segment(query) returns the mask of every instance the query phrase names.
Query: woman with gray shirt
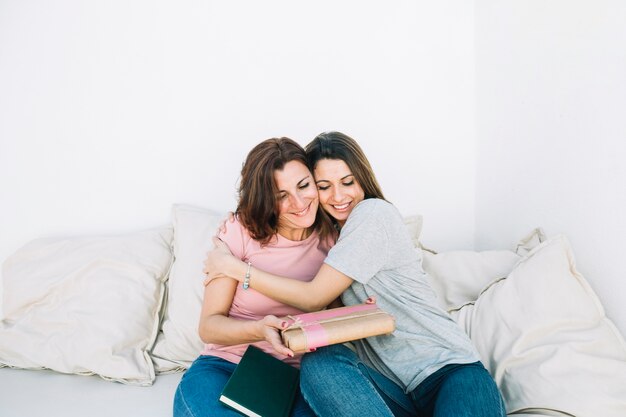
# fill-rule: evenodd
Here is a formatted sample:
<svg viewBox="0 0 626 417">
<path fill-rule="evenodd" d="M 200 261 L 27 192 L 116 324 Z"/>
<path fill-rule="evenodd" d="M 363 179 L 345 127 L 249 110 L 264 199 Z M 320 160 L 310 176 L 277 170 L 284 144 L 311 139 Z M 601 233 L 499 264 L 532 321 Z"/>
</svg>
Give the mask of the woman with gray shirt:
<svg viewBox="0 0 626 417">
<path fill-rule="evenodd" d="M 364 303 L 371 297 L 375 297 L 380 308 L 396 318 L 396 330 L 389 335 L 371 337 L 354 342 L 356 352 L 343 345 L 326 346 L 304 356 L 301 371 L 301 389 L 306 400 L 318 416 L 420 416 L 455 417 L 464 416 L 483 417 L 506 416 L 503 402 L 495 382 L 481 363 L 478 355 L 467 335 L 437 304 L 435 296 L 398 210 L 385 199 L 366 157 L 353 139 L 339 132 L 328 132 L 317 136 L 306 148 L 309 164 L 313 171 L 321 205 L 334 222 L 339 233 L 338 239 L 315 278 L 309 282 L 301 282 L 269 274 L 252 266 L 249 282 L 250 287 L 272 298 L 308 311 L 320 310 L 339 296 L 345 305 Z M 217 248 L 209 254 L 205 269 L 210 279 L 227 276 L 243 281 L 248 265 L 231 256 L 227 249 L 218 243 Z"/>
</svg>

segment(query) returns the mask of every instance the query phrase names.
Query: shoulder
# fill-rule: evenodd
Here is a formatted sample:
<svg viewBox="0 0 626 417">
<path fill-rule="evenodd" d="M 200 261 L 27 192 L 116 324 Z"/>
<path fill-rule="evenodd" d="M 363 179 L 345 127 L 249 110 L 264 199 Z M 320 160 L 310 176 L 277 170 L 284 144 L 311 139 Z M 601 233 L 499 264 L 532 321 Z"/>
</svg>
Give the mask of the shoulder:
<svg viewBox="0 0 626 417">
<path fill-rule="evenodd" d="M 391 215 L 394 216 L 399 216 L 399 213 L 395 206 L 385 200 L 380 199 L 376 198 L 370 198 L 362 201 L 355 207 L 351 215 L 364 216 L 373 217 L 377 218 L 380 217 L 384 217 L 386 218 Z"/>
<path fill-rule="evenodd" d="M 235 218 L 234 222 L 227 221 L 226 226 L 226 232 L 220 232 L 218 237 L 224 242 L 226 243 L 233 254 L 241 258 L 246 252 L 246 247 L 255 242 L 250 235 L 249 231 L 245 227 L 238 218 Z"/>
<path fill-rule="evenodd" d="M 341 231 L 340 236 L 349 233 L 364 233 L 369 230 L 378 230 L 387 229 L 389 224 L 394 222 L 399 216 L 397 209 L 390 203 L 384 200 L 371 198 L 364 200 L 357 204 L 351 213 Z"/>
<path fill-rule="evenodd" d="M 392 204 L 385 200 L 373 198 L 364 200 L 355 206 L 346 223 L 341 231 L 342 235 L 346 231 L 358 231 L 363 229 L 376 230 L 380 232 L 385 231 L 385 233 L 396 233 L 399 228 L 404 228 L 404 221 L 398 209 Z"/>
<path fill-rule="evenodd" d="M 249 235 L 248 231 L 237 216 L 233 221 L 226 220 L 226 230 L 220 233 L 219 237 L 222 238 L 237 235 Z"/>
</svg>

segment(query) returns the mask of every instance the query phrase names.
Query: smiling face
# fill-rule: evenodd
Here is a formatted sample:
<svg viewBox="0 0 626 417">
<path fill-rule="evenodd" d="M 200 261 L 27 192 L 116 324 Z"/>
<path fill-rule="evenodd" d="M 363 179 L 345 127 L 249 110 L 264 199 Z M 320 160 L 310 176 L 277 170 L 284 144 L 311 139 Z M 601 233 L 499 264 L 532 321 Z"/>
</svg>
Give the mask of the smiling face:
<svg viewBox="0 0 626 417">
<path fill-rule="evenodd" d="M 304 164 L 298 161 L 293 160 L 285 164 L 284 169 L 274 171 L 274 178 L 278 192 L 277 198 L 279 210 L 278 223 L 278 233 L 288 239 L 295 241 L 305 239 L 308 235 L 308 229 L 312 226 L 315 221 L 319 203 L 318 194 L 312 174 Z"/>
<path fill-rule="evenodd" d="M 317 162 L 314 170 L 315 178 L 319 195 L 319 200 L 324 210 L 335 219 L 340 226 L 343 226 L 349 215 L 355 206 L 365 198 L 365 194 L 363 189 L 356 179 L 348 166 L 343 160 L 337 159 L 322 159 Z"/>
</svg>

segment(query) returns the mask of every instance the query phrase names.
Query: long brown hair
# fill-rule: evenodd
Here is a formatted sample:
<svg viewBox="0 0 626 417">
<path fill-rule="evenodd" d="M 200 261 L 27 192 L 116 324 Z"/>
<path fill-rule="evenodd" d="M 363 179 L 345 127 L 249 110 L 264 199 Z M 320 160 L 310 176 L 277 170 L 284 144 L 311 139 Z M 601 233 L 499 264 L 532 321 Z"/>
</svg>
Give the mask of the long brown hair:
<svg viewBox="0 0 626 417">
<path fill-rule="evenodd" d="M 372 168 L 362 149 L 354 139 L 342 133 L 334 131 L 320 133 L 313 141 L 306 146 L 307 157 L 310 169 L 314 170 L 317 163 L 322 159 L 331 159 L 344 161 L 363 190 L 365 199 L 372 198 L 377 198 L 385 200 L 382 190 L 376 178 Z"/>
<path fill-rule="evenodd" d="M 308 167 L 306 153 L 300 145 L 291 139 L 283 137 L 267 139 L 255 146 L 248 154 L 242 167 L 240 179 L 238 204 L 236 212 L 240 221 L 254 239 L 259 241 L 263 244 L 267 244 L 278 231 L 278 217 L 279 207 L 277 195 L 279 191 L 275 183 L 274 174 L 275 170 L 282 170 L 289 161 L 298 161 Z M 320 233 L 320 239 L 327 239 L 333 228 L 325 217 L 319 216 L 322 210 L 319 206 L 316 218 L 312 228 Z"/>
</svg>

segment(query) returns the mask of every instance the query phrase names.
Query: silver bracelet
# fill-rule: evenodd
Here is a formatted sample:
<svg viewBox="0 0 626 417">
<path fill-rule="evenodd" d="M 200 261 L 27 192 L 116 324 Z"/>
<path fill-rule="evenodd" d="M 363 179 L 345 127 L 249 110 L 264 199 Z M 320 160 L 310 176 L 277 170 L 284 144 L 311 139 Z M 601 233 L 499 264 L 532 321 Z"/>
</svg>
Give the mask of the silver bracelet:
<svg viewBox="0 0 626 417">
<path fill-rule="evenodd" d="M 242 286 L 244 290 L 247 290 L 249 287 L 250 280 L 250 276 L 251 262 L 248 262 L 247 265 L 247 269 Z"/>
</svg>

